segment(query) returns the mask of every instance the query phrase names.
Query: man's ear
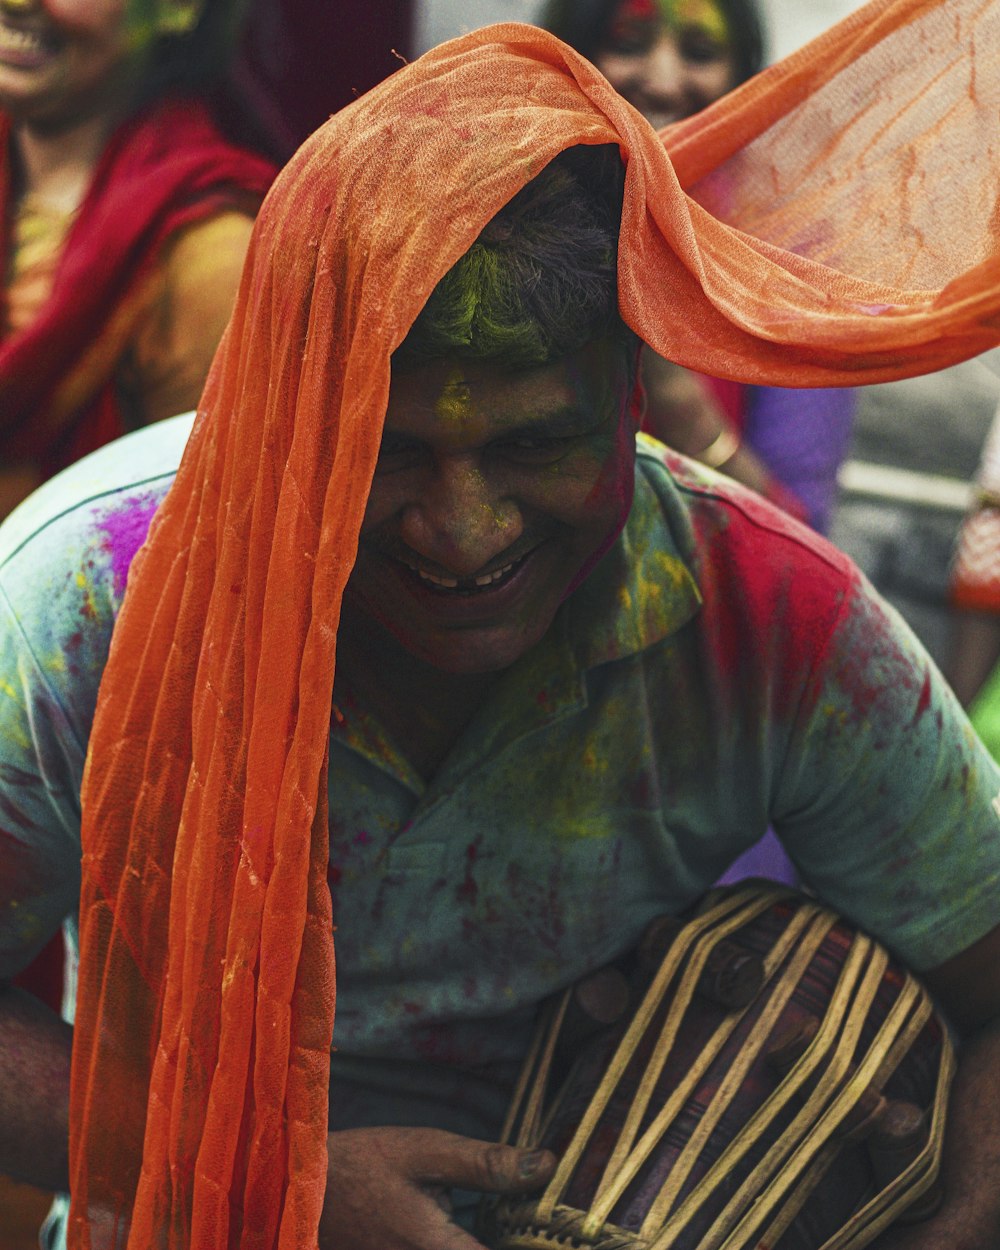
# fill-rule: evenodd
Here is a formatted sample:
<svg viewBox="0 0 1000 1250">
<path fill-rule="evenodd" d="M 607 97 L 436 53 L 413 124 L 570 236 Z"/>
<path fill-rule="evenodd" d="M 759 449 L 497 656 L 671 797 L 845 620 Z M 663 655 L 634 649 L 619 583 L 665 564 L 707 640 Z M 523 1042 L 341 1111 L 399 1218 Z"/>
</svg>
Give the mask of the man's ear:
<svg viewBox="0 0 1000 1250">
<path fill-rule="evenodd" d="M 207 0 L 158 0 L 155 27 L 157 34 L 162 36 L 183 35 L 193 30 L 200 19 Z"/>
</svg>

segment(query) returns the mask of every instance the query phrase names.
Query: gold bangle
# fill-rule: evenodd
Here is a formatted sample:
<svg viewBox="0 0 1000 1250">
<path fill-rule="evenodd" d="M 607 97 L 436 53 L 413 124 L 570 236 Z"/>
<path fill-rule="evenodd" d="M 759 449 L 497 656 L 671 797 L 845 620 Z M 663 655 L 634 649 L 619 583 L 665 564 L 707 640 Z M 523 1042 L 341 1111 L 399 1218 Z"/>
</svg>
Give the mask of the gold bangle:
<svg viewBox="0 0 1000 1250">
<path fill-rule="evenodd" d="M 736 432 L 729 426 L 724 426 L 712 441 L 700 452 L 693 457 L 706 466 L 717 469 L 722 467 L 735 455 L 740 445 L 740 439 Z"/>
</svg>

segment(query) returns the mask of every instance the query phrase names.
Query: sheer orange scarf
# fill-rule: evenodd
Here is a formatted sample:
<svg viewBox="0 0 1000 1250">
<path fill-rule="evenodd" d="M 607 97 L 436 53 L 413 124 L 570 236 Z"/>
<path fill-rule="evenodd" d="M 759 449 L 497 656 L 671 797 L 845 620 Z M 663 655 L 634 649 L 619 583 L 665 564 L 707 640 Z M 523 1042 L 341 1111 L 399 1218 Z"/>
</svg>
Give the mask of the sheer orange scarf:
<svg viewBox="0 0 1000 1250">
<path fill-rule="evenodd" d="M 73 1075 L 71 1246 L 112 1246 L 115 1223 L 132 1218 L 131 1247 L 307 1247 L 314 1244 L 324 1194 L 328 1063 L 334 1007 L 332 920 L 326 885 L 326 754 L 341 593 L 352 566 L 389 389 L 389 359 L 436 282 L 473 241 L 488 218 L 564 147 L 617 142 L 628 165 L 618 273 L 622 315 L 659 353 L 717 375 L 788 385 L 860 384 L 938 368 L 1000 342 L 996 127 L 1000 97 L 1000 3 L 980 0 L 878 0 L 804 51 L 660 139 L 588 63 L 549 35 L 519 24 L 488 28 L 436 49 L 337 115 L 302 148 L 279 179 L 260 216 L 233 320 L 219 351 L 182 467 L 135 567 L 102 687 L 84 786 L 81 972 Z"/>
</svg>

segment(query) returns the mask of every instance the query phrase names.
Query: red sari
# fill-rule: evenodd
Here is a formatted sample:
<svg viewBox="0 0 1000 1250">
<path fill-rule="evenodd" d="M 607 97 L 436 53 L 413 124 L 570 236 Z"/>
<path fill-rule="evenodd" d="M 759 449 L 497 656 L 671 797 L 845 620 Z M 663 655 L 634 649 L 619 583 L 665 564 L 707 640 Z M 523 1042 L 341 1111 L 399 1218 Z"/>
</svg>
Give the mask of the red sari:
<svg viewBox="0 0 1000 1250">
<path fill-rule="evenodd" d="M 271 163 L 229 143 L 219 132 L 204 105 L 192 99 L 170 99 L 159 103 L 120 126 L 107 145 L 65 244 L 51 296 L 32 325 L 0 342 L 0 465 L 31 461 L 47 476 L 126 431 L 113 382 L 114 368 L 141 306 L 142 290 L 164 245 L 182 228 L 232 207 L 255 210 L 275 175 Z M 0 148 L 5 154 L 0 176 L 0 220 L 10 223 L 12 192 L 9 119 L 0 115 Z M 9 237 L 0 242 L 5 273 Z"/>
</svg>

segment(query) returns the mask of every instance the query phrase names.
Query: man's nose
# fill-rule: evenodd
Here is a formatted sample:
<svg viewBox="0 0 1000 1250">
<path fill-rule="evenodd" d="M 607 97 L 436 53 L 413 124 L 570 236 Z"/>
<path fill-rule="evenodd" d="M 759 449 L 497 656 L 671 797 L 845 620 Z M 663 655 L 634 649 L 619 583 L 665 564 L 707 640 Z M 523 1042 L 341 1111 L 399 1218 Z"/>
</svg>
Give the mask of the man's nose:
<svg viewBox="0 0 1000 1250">
<path fill-rule="evenodd" d="M 439 463 L 431 480 L 425 480 L 421 497 L 403 508 L 400 537 L 413 551 L 460 578 L 475 575 L 509 547 L 524 531 L 519 507 L 493 486 L 477 464 L 464 460 Z"/>
</svg>

